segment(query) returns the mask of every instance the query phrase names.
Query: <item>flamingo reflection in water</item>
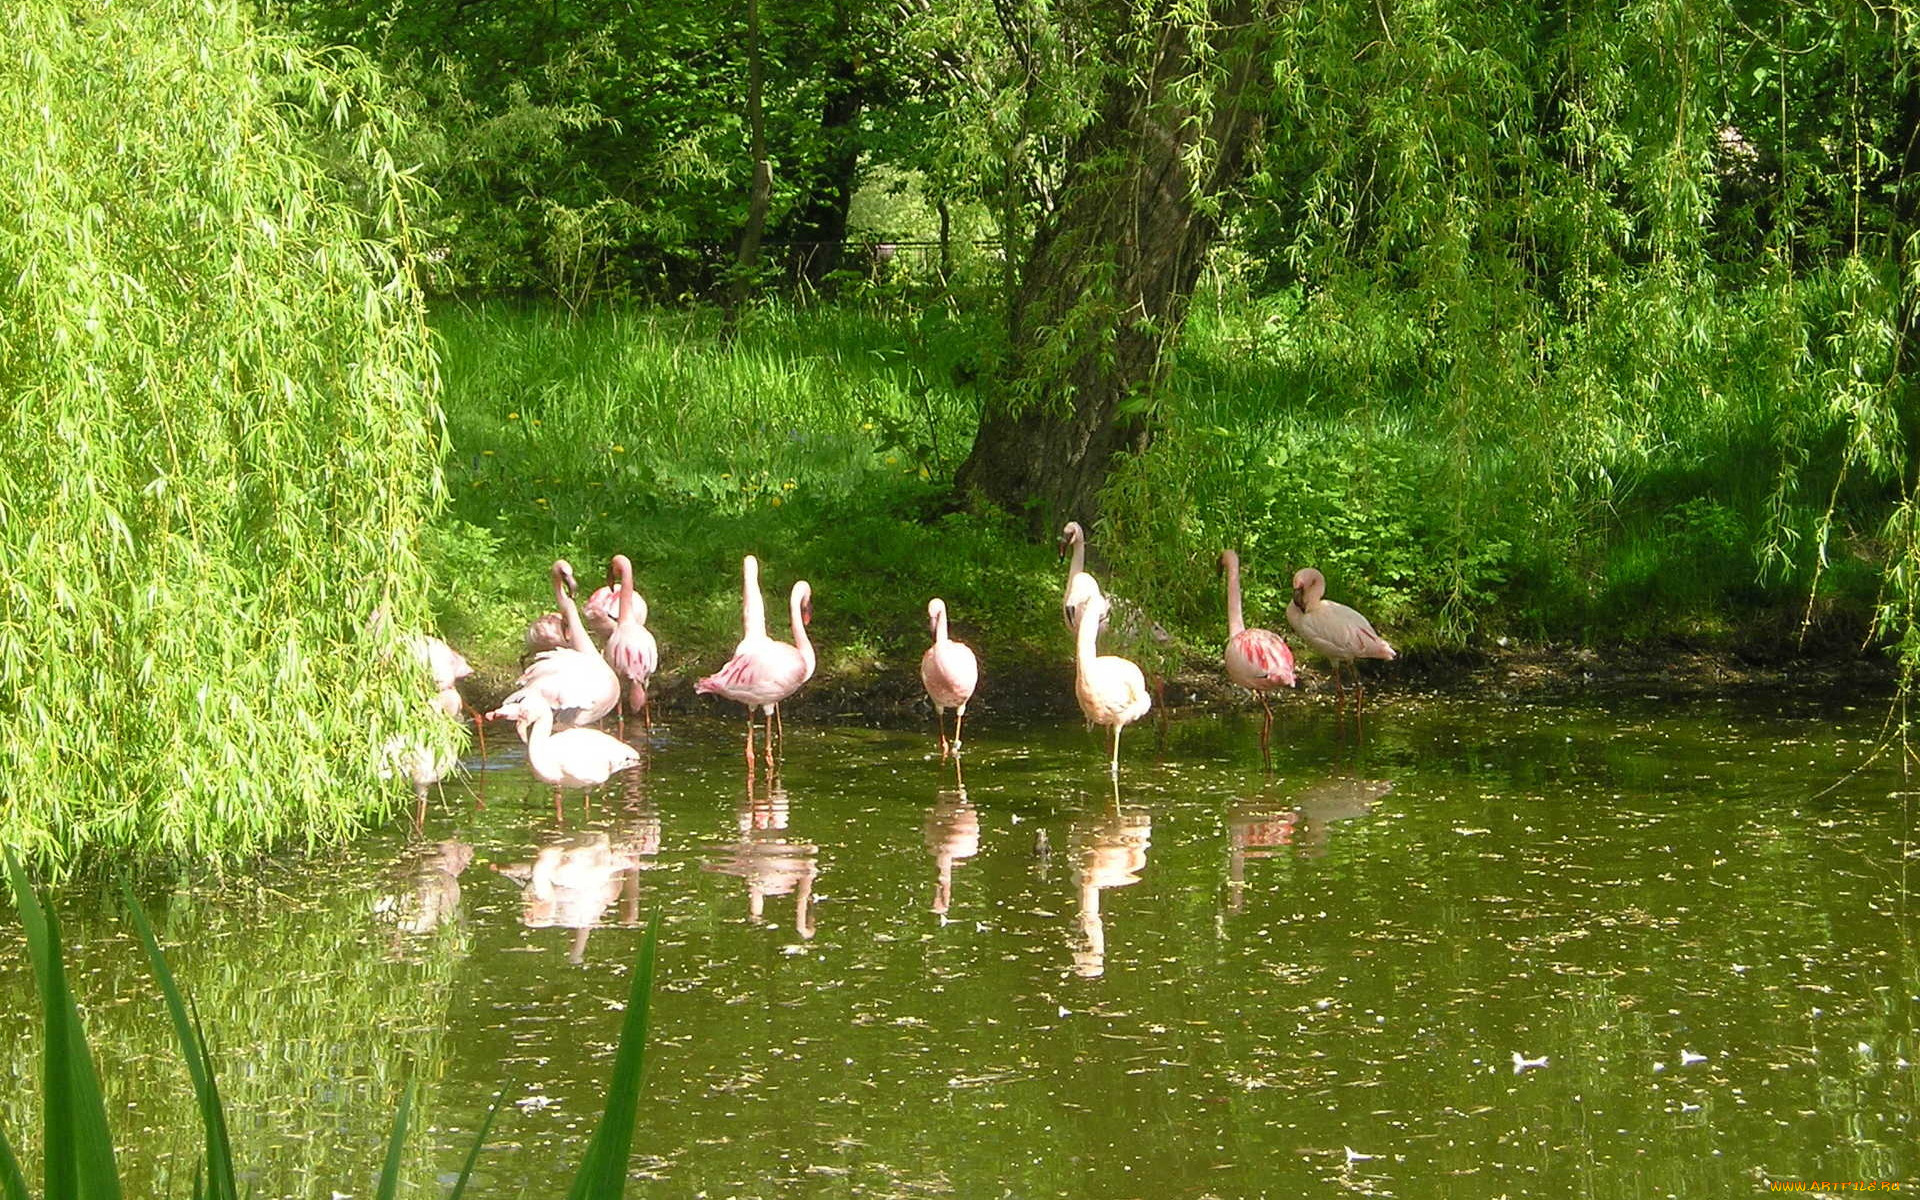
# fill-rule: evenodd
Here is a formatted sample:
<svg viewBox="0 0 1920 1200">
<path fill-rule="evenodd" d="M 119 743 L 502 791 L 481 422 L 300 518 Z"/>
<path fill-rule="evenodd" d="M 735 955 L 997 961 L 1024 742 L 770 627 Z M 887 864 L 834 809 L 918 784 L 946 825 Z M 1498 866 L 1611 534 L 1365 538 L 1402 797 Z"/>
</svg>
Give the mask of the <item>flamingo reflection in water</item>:
<svg viewBox="0 0 1920 1200">
<path fill-rule="evenodd" d="M 461 901 L 460 876 L 473 860 L 473 846 L 454 838 L 427 845 L 414 845 L 393 870 L 387 887 L 372 901 L 375 915 L 392 926 L 395 935 L 390 948 L 396 958 L 402 955 L 403 935 L 426 935 L 457 919 Z"/>
<path fill-rule="evenodd" d="M 818 846 L 792 840 L 787 835 L 790 813 L 790 801 L 776 774 L 768 772 L 766 792 L 757 792 L 755 772 L 748 770 L 746 795 L 737 808 L 739 838 L 719 861 L 702 864 L 705 871 L 736 876 L 745 881 L 750 921 L 763 921 L 766 898 L 793 895 L 795 899 L 795 933 L 803 940 L 813 938 L 816 928 L 812 907 L 814 881 L 818 873 Z"/>
<path fill-rule="evenodd" d="M 522 885 L 522 922 L 529 930 L 556 927 L 574 930 L 568 956 L 569 963 L 582 963 L 589 935 L 616 900 L 631 892 L 624 924 L 637 924 L 637 873 L 641 858 L 627 845 L 616 847 L 606 830 L 575 834 L 559 834 L 537 850 L 532 863 L 492 864 L 492 870 Z"/>
<path fill-rule="evenodd" d="M 1073 852 L 1078 888 L 1077 938 L 1073 954 L 1073 973 L 1086 979 L 1102 976 L 1105 968 L 1105 928 L 1100 906 L 1103 890 L 1136 884 L 1146 865 L 1152 829 L 1150 812 L 1142 807 L 1121 807 L 1116 781 L 1111 807 L 1099 818 L 1082 818 L 1070 827 L 1069 842 Z"/>
<path fill-rule="evenodd" d="M 955 789 L 941 791 L 929 809 L 923 827 L 924 842 L 935 862 L 936 880 L 931 911 L 941 917 L 943 925 L 951 903 L 953 869 L 956 862 L 976 855 L 980 847 L 980 821 L 978 812 L 968 799 L 965 786 L 956 762 Z"/>
<path fill-rule="evenodd" d="M 1281 847 L 1289 847 L 1304 858 L 1320 858 L 1327 853 L 1333 823 L 1363 816 L 1395 785 L 1390 781 L 1336 776 L 1303 788 L 1290 807 L 1278 806 L 1262 797 L 1237 803 L 1228 813 L 1229 841 L 1228 871 L 1229 911 L 1237 913 L 1244 909 L 1245 865 L 1249 859 L 1275 857 Z"/>
</svg>

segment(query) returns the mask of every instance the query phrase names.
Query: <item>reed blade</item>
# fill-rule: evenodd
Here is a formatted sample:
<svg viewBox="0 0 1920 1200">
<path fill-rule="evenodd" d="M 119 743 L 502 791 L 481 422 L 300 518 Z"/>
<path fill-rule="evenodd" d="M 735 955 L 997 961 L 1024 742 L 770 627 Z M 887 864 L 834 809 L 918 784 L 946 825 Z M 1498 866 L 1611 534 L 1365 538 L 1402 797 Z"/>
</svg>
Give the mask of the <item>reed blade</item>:
<svg viewBox="0 0 1920 1200">
<path fill-rule="evenodd" d="M 4 1128 L 0 1128 L 0 1200 L 29 1200 L 25 1179 L 20 1166 L 5 1135 Z"/>
<path fill-rule="evenodd" d="M 87 1045 L 81 1018 L 66 980 L 56 917 L 42 905 L 10 849 L 4 854 L 8 879 L 23 923 L 43 1009 L 44 1024 L 43 1125 L 43 1195 L 46 1200 L 119 1200 L 121 1194 L 103 1096 Z"/>
<path fill-rule="evenodd" d="M 398 1190 L 404 1146 L 415 1089 L 415 1081 L 410 1079 L 402 1094 L 376 1190 L 376 1200 L 394 1200 Z"/>
<path fill-rule="evenodd" d="M 124 875 L 121 880 L 122 894 L 154 976 L 161 989 L 179 1047 L 193 1085 L 205 1140 L 205 1177 L 196 1183 L 196 1194 L 211 1200 L 238 1200 L 230 1141 L 204 1034 L 189 1010 L 146 915 Z"/>
<path fill-rule="evenodd" d="M 505 1096 L 512 1085 L 510 1080 L 498 1092 L 478 1131 L 453 1188 L 447 1200 L 460 1200 L 496 1117 L 503 1104 Z"/>
<path fill-rule="evenodd" d="M 619 1200 L 623 1196 L 644 1064 L 656 946 L 660 916 L 656 908 L 644 934 L 634 971 L 604 1112 L 568 1194 L 568 1200 Z"/>
</svg>

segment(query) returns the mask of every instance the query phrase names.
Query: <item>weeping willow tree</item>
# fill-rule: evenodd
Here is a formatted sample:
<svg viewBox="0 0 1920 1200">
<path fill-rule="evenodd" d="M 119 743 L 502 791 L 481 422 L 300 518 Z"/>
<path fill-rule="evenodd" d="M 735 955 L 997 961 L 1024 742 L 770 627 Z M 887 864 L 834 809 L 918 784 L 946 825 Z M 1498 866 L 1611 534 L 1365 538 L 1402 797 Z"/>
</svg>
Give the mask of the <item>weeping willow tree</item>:
<svg viewBox="0 0 1920 1200">
<path fill-rule="evenodd" d="M 1714 588 L 1771 590 L 1818 622 L 1836 572 L 1846 575 L 1915 663 L 1916 518 L 1914 509 L 1916 204 L 1920 173 L 1920 62 L 1911 8 L 1861 3 L 1542 2 L 1498 6 L 1446 1 L 1308 0 L 1271 16 L 1271 101 L 1252 179 L 1230 197 L 1227 239 L 1256 303 L 1286 297 L 1246 344 L 1295 386 L 1275 423 L 1317 407 L 1341 430 L 1395 430 L 1406 451 L 1359 462 L 1361 439 L 1329 439 L 1260 459 L 1272 481 L 1229 500 L 1204 493 L 1212 435 L 1170 413 L 1149 456 L 1122 461 L 1114 541 L 1161 548 L 1138 572 L 1168 578 L 1241 530 L 1296 562 L 1345 556 L 1350 591 L 1412 613 L 1439 613 L 1441 632 L 1464 638 L 1515 589 L 1587 597 L 1592 613 L 1650 608 L 1725 566 Z M 1377 514 L 1396 505 L 1421 511 L 1421 528 L 1392 526 Z M 1578 628 L 1589 611 L 1541 613 L 1544 629 Z"/>
<path fill-rule="evenodd" d="M 425 592 L 414 541 L 438 489 L 434 359 L 406 259 L 409 182 L 384 150 L 394 132 L 372 76 L 348 58 L 322 59 L 255 29 L 236 0 L 144 0 L 106 5 L 20 0 L 0 20 L 0 387 L 7 423 L 0 459 L 0 839 L 60 871 L 90 852 L 128 851 L 198 860 L 339 835 L 386 797 L 370 770 L 371 747 L 418 722 L 419 682 L 392 652 L 392 632 L 422 618 Z"/>
</svg>

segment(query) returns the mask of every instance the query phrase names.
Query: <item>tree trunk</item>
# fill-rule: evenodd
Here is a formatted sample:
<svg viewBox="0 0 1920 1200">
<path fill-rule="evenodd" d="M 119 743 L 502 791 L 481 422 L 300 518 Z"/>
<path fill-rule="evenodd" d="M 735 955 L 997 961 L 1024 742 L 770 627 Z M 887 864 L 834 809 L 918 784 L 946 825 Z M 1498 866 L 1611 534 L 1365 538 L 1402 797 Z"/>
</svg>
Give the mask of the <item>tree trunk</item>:
<svg viewBox="0 0 1920 1200">
<path fill-rule="evenodd" d="M 759 0 L 747 0 L 749 73 L 747 111 L 753 172 L 747 221 L 743 230 L 725 310 L 725 323 L 731 330 L 747 297 L 758 260 L 771 194 L 771 167 L 766 151 L 763 108 L 764 76 L 762 37 L 759 16 Z"/>
<path fill-rule="evenodd" d="M 1213 202 L 1238 176 L 1260 133 L 1266 90 L 1260 65 L 1267 29 L 1255 15 L 1257 0 L 1239 0 L 1217 14 L 1219 21 L 1201 31 L 1168 17 L 1144 64 L 1115 68 L 1098 114 L 1076 143 L 1057 207 L 1038 228 L 1010 309 L 1009 361 L 987 402 L 974 445 L 955 482 L 958 489 L 1021 514 L 1036 537 L 1056 529 L 1067 519 L 1091 520 L 1114 453 L 1144 448 L 1149 432 L 1144 402 L 1160 375 L 1166 351 L 1182 323 L 1205 255 L 1218 230 Z M 1202 61 L 1218 64 L 1207 110 L 1198 113 L 1186 99 Z"/>
<path fill-rule="evenodd" d="M 859 120 L 865 108 L 865 94 L 848 47 L 843 26 L 836 36 L 842 50 L 829 76 L 820 123 L 824 151 L 820 178 L 807 201 L 798 209 L 790 226 L 798 257 L 798 277 L 817 288 L 841 264 L 851 203 L 856 184 L 860 159 Z"/>
</svg>

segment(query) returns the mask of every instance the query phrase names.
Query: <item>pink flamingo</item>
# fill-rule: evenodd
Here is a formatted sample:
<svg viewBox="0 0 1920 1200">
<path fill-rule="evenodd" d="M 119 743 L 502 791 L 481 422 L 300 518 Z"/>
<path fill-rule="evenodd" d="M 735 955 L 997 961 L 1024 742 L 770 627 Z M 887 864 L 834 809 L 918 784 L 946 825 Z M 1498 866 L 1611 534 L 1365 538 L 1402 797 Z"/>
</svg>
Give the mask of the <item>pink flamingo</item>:
<svg viewBox="0 0 1920 1200">
<path fill-rule="evenodd" d="M 552 569 L 552 582 L 557 610 L 543 614 L 529 623 L 524 633 L 522 662 L 546 651 L 569 647 L 580 649 L 572 640 L 570 624 L 578 624 L 577 612 L 570 622 L 567 612 L 572 603 L 571 598 L 578 586 L 570 564 L 563 560 L 557 560 Z M 590 641 L 585 649 L 595 652 Z"/>
<path fill-rule="evenodd" d="M 1073 585 L 1076 578 L 1085 572 L 1086 536 L 1080 523 L 1070 521 L 1063 528 L 1059 542 L 1059 552 L 1064 557 L 1071 554 L 1065 589 L 1063 593 L 1062 612 L 1063 620 L 1069 632 L 1077 632 L 1076 612 L 1072 602 Z"/>
<path fill-rule="evenodd" d="M 764 609 L 758 586 L 757 561 L 750 555 L 743 560 L 743 625 L 746 635 L 737 646 L 732 658 L 717 672 L 696 682 L 696 694 L 714 693 L 748 706 L 747 759 L 752 760 L 753 713 L 756 707 L 768 716 L 767 749 L 771 760 L 774 738 L 784 733 L 778 717 L 778 705 L 812 677 L 817 659 L 805 628 L 811 617 L 811 588 L 805 580 L 794 583 L 790 595 L 790 613 L 795 644 L 773 641 L 765 632 Z"/>
<path fill-rule="evenodd" d="M 1098 627 L 1111 604 L 1089 574 L 1076 574 L 1067 596 L 1067 605 L 1077 611 L 1076 698 L 1087 721 L 1113 729 L 1110 771 L 1117 779 L 1118 744 L 1123 727 L 1145 715 L 1153 705 L 1141 668 L 1123 657 L 1097 654 Z"/>
<path fill-rule="evenodd" d="M 617 581 L 616 590 L 618 617 L 604 648 L 604 658 L 625 684 L 623 722 L 627 712 L 636 711 L 644 714 L 648 730 L 652 728 L 647 689 L 648 680 L 658 664 L 657 642 L 645 625 L 647 614 L 646 601 L 634 590 L 631 561 L 624 555 L 614 555 L 612 569 Z"/>
<path fill-rule="evenodd" d="M 593 647 L 566 584 L 574 575 L 566 560 L 557 560 L 552 567 L 555 594 L 568 634 L 568 645 L 539 653 L 517 680 L 516 689 L 489 718 L 517 720 L 523 705 L 532 701 L 552 711 L 553 724 L 561 728 L 592 725 L 604 717 L 618 703 L 621 683 L 610 666 Z"/>
<path fill-rule="evenodd" d="M 611 637 L 617 624 L 619 594 L 617 585 L 611 581 L 592 592 L 584 607 L 584 619 L 589 632 L 597 641 L 603 644 Z"/>
<path fill-rule="evenodd" d="M 562 813 L 562 788 L 589 789 L 603 784 L 611 775 L 638 765 L 641 756 L 635 748 L 597 729 L 575 728 L 554 732 L 555 710 L 531 697 L 516 704 L 511 715 L 527 745 L 527 761 L 536 777 L 553 786 L 556 816 Z"/>
<path fill-rule="evenodd" d="M 946 606 L 942 599 L 933 598 L 927 606 L 934 644 L 923 654 L 919 671 L 925 689 L 935 708 L 943 759 L 960 751 L 961 728 L 966 706 L 978 683 L 979 671 L 976 655 L 967 645 L 949 638 Z M 950 751 L 944 728 L 944 711 L 949 708 L 956 709 L 956 723 Z"/>
<path fill-rule="evenodd" d="M 1260 742 L 1264 761 L 1271 767 L 1270 739 L 1274 716 L 1266 693 L 1281 687 L 1295 687 L 1297 680 L 1293 654 L 1282 636 L 1263 628 L 1247 628 L 1244 622 L 1237 552 L 1229 549 L 1221 553 L 1219 562 L 1227 577 L 1227 612 L 1229 635 L 1224 652 L 1224 663 L 1227 675 L 1232 682 L 1251 691 L 1261 702 L 1264 714 Z"/>
<path fill-rule="evenodd" d="M 1364 696 L 1356 659 L 1366 658 L 1392 660 L 1397 653 L 1374 629 L 1366 617 L 1350 607 L 1324 599 L 1326 584 L 1321 571 L 1304 567 L 1293 576 L 1294 599 L 1287 609 L 1287 617 L 1292 627 L 1315 652 L 1328 659 L 1332 667 L 1338 699 L 1345 699 L 1340 668 L 1344 665 L 1352 667 L 1356 692 L 1356 711 Z"/>
</svg>

